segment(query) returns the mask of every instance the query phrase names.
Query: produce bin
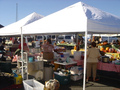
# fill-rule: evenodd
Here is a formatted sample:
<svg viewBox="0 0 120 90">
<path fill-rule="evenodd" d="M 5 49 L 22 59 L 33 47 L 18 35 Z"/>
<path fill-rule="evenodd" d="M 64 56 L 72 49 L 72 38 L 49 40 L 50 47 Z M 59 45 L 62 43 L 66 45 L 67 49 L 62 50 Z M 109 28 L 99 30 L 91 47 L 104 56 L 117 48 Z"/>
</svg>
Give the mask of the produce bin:
<svg viewBox="0 0 120 90">
<path fill-rule="evenodd" d="M 44 85 L 41 83 L 33 79 L 28 79 L 30 80 L 25 80 L 23 81 L 24 89 L 27 90 L 44 90 Z"/>
</svg>

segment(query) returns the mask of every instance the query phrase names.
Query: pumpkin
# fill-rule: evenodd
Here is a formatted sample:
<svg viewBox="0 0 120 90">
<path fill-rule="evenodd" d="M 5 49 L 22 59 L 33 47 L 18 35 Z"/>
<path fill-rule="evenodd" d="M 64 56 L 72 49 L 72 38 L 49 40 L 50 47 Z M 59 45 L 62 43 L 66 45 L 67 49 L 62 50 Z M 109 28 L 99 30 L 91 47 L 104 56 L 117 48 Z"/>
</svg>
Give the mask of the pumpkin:
<svg viewBox="0 0 120 90">
<path fill-rule="evenodd" d="M 65 43 L 64 39 L 62 42 L 61 40 L 61 44 Z"/>
<path fill-rule="evenodd" d="M 108 43 L 107 42 L 103 42 L 103 45 L 107 45 Z"/>
<path fill-rule="evenodd" d="M 103 50 L 104 54 L 106 51 L 107 50 Z"/>
<path fill-rule="evenodd" d="M 74 50 L 76 50 L 77 46 L 76 44 L 74 47 Z"/>
<path fill-rule="evenodd" d="M 109 47 L 106 47 L 105 51 L 106 50 L 107 53 L 109 51 Z"/>
<path fill-rule="evenodd" d="M 100 51 L 104 51 L 104 48 L 102 47 L 101 46 Z"/>
<path fill-rule="evenodd" d="M 102 46 L 101 42 L 100 44 L 99 42 L 99 46 Z"/>
</svg>

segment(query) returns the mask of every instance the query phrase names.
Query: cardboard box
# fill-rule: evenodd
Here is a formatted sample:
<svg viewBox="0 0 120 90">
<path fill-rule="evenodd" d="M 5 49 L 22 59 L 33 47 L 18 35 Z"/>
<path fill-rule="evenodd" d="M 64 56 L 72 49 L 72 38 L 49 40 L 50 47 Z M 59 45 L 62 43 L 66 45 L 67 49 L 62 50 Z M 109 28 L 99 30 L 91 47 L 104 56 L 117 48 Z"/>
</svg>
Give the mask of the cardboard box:
<svg viewBox="0 0 120 90">
<path fill-rule="evenodd" d="M 43 52 L 43 59 L 45 59 L 49 60 L 54 59 L 54 55 L 53 52 Z"/>
</svg>

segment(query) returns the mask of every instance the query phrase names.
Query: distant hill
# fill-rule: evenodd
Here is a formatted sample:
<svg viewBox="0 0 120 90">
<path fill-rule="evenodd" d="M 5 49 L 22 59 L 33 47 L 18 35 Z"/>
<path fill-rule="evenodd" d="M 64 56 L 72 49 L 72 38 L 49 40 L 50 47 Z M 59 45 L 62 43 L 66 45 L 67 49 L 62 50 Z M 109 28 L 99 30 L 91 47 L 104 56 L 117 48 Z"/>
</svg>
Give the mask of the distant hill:
<svg viewBox="0 0 120 90">
<path fill-rule="evenodd" d="M 4 26 L 0 24 L 0 28 L 4 27 Z"/>
</svg>

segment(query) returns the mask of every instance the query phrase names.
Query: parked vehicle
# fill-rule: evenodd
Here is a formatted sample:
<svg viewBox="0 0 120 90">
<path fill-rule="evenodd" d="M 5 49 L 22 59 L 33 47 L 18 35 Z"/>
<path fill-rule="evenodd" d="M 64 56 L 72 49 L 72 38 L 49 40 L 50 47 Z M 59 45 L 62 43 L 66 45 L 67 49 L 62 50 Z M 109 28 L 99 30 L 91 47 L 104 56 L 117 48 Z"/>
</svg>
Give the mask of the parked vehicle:
<svg viewBox="0 0 120 90">
<path fill-rule="evenodd" d="M 115 41 L 118 40 L 118 38 L 114 36 L 115 37 L 108 37 L 102 36 L 102 41 L 106 41 L 106 39 L 109 43 L 113 41 L 114 39 Z"/>
<path fill-rule="evenodd" d="M 58 42 L 61 42 L 63 40 L 68 43 L 72 43 L 74 38 L 74 36 L 72 35 L 59 35 L 58 38 Z"/>
</svg>

